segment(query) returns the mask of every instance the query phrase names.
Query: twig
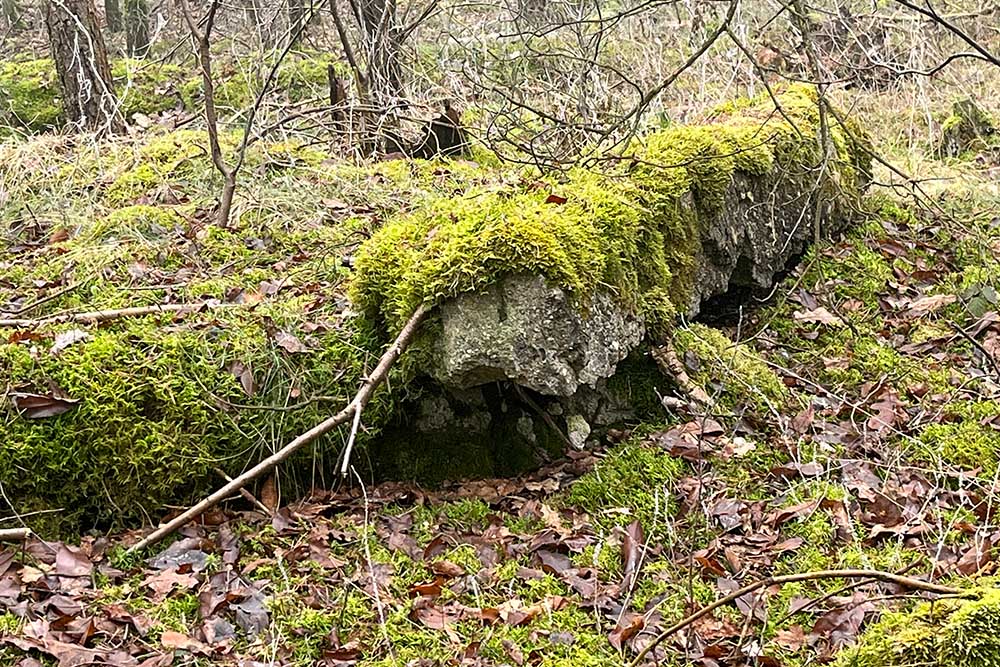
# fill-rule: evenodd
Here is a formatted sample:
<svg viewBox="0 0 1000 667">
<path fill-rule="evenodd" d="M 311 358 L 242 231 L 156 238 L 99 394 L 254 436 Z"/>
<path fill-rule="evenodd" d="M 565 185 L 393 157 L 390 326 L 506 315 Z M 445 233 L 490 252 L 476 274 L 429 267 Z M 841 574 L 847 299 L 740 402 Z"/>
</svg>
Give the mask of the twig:
<svg viewBox="0 0 1000 667">
<path fill-rule="evenodd" d="M 284 461 L 302 447 L 351 419 L 365 407 L 374 391 L 386 378 L 391 367 L 409 345 L 420 325 L 430 312 L 430 307 L 423 303 L 415 311 L 394 341 L 382 356 L 374 372 L 367 377 L 352 401 L 342 410 L 295 438 L 284 447 L 234 479 L 198 503 L 157 529 L 128 549 L 128 553 L 134 553 L 151 545 L 171 534 L 189 521 L 241 489 L 247 484 Z M 349 465 L 350 455 L 348 450 L 344 456 L 345 466 Z"/>
<path fill-rule="evenodd" d="M 660 633 L 648 645 L 644 647 L 630 663 L 628 667 L 637 667 L 648 654 L 666 638 L 687 627 L 716 609 L 735 601 L 739 598 L 762 588 L 796 582 L 840 578 L 866 578 L 896 584 L 907 588 L 945 595 L 956 595 L 961 593 L 960 589 L 931 583 L 926 581 L 879 570 L 822 570 L 817 571 L 770 577 L 749 584 L 684 618 Z"/>
<path fill-rule="evenodd" d="M 73 283 L 57 291 L 40 298 L 31 303 L 13 311 L 8 311 L 14 315 L 23 315 L 37 308 L 42 305 L 68 293 L 78 288 L 80 283 Z"/>
<path fill-rule="evenodd" d="M 673 378 L 695 403 L 703 407 L 711 405 L 712 401 L 711 397 L 689 377 L 672 344 L 667 344 L 651 347 L 651 355 L 662 372 L 669 377 Z"/>
<path fill-rule="evenodd" d="M 196 312 L 204 309 L 234 307 L 242 304 L 214 304 L 206 302 L 198 304 L 167 304 L 88 312 L 60 315 L 36 319 L 0 319 L 0 327 L 35 328 L 55 324 L 60 324 L 69 322 L 84 323 L 98 323 L 125 317 L 142 316 L 161 313 L 177 313 Z"/>
<path fill-rule="evenodd" d="M 9 541 L 25 541 L 34 533 L 28 528 L 14 528 L 12 529 L 0 529 L 0 542 Z"/>
<path fill-rule="evenodd" d="M 411 316 L 402 329 L 395 340 L 381 357 L 374 371 L 366 378 L 351 404 L 355 406 L 356 417 L 355 422 L 360 425 L 360 416 L 378 385 L 385 380 L 390 369 L 412 340 L 417 330 L 430 311 L 430 307 L 426 304 L 421 304 Z M 346 448 L 341 469 L 342 476 L 346 477 L 348 473 L 356 428 L 352 429 L 352 436 Z"/>
<path fill-rule="evenodd" d="M 259 500 L 245 488 L 240 488 L 239 492 L 241 496 L 269 516 L 273 516 L 274 512 Z M 228 482 L 232 482 L 234 480 L 220 468 L 214 468 L 213 470 L 221 477 Z"/>
<path fill-rule="evenodd" d="M 997 379 L 1000 379 L 1000 365 L 991 353 L 978 341 L 964 329 L 953 322 L 949 322 L 949 326 L 958 334 L 973 345 L 983 356 L 986 362 L 988 362 L 992 368 Z"/>
<path fill-rule="evenodd" d="M 648 107 L 661 93 L 672 85 L 683 73 L 696 64 L 699 59 L 704 55 L 727 30 L 735 15 L 740 0 L 731 0 L 726 14 L 721 23 L 689 57 L 682 65 L 658 85 L 646 92 L 635 106 L 624 116 L 602 133 L 602 141 L 608 137 L 631 120 L 635 120 L 633 131 L 638 125 L 640 118 Z M 614 145 L 619 145 L 621 141 Z"/>
</svg>

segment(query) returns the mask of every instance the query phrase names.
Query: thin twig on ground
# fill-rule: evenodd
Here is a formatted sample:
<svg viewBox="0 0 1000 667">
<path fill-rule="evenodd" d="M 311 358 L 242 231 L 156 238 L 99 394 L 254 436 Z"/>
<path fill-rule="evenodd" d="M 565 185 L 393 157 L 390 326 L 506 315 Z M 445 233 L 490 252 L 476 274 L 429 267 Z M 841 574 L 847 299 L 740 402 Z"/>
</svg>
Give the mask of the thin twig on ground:
<svg viewBox="0 0 1000 667">
<path fill-rule="evenodd" d="M 25 541 L 34 533 L 28 528 L 14 528 L 12 529 L 0 529 L 0 542 L 21 541 Z"/>
<path fill-rule="evenodd" d="M 335 428 L 351 420 L 364 409 L 374 392 L 386 379 L 389 371 L 411 342 L 420 326 L 430 312 L 430 306 L 423 304 L 416 309 L 393 342 L 382 356 L 374 371 L 367 377 L 351 402 L 342 410 L 295 438 L 284 447 L 234 479 L 201 501 L 157 529 L 128 549 L 128 553 L 134 553 L 156 543 L 171 534 L 191 520 L 246 486 L 250 482 L 272 469 L 303 447 Z M 346 450 L 343 471 L 348 469 L 351 451 Z"/>
<path fill-rule="evenodd" d="M 788 575 L 768 577 L 749 584 L 729 594 L 691 614 L 660 633 L 628 663 L 629 667 L 638 667 L 642 660 L 664 640 L 717 609 L 735 601 L 743 596 L 763 588 L 790 583 L 827 579 L 845 579 L 862 578 L 896 584 L 905 588 L 943 595 L 957 595 L 961 593 L 960 589 L 942 585 L 889 572 L 874 570 L 821 570 Z"/>
<path fill-rule="evenodd" d="M 44 318 L 32 319 L 19 318 L 11 319 L 0 319 L 0 327 L 21 328 L 36 328 L 49 325 L 68 323 L 99 323 L 126 317 L 136 317 L 164 313 L 179 313 L 196 312 L 207 309 L 225 308 L 241 306 L 242 304 L 221 303 L 215 304 L 206 302 L 197 304 L 168 304 L 86 312 L 53 316 Z"/>
<path fill-rule="evenodd" d="M 274 511 L 265 505 L 246 489 L 242 487 L 239 491 L 241 496 L 260 510 L 267 516 L 274 516 Z M 214 472 L 221 477 L 227 482 L 232 482 L 233 480 L 225 471 L 220 468 L 214 468 Z"/>
</svg>

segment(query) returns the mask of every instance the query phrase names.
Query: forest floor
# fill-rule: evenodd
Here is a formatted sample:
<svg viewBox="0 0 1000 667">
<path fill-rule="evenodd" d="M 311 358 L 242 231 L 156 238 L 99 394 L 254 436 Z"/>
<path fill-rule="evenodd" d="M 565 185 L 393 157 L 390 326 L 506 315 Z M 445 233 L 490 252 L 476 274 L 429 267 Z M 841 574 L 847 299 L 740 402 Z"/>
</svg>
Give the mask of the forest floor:
<svg viewBox="0 0 1000 667">
<path fill-rule="evenodd" d="M 919 200 L 877 184 L 855 229 L 808 253 L 768 300 L 711 323 L 729 338 L 701 324 L 684 324 L 686 368 L 713 400 L 707 407 L 678 392 L 656 420 L 607 433 L 597 447 L 574 453 L 526 476 L 446 484 L 433 491 L 409 484 L 347 485 L 284 506 L 266 486 L 257 492 L 261 510 L 240 499 L 210 512 L 164 544 L 132 557 L 124 552 L 142 536 L 137 531 L 84 535 L 64 542 L 36 540 L 0 548 L 0 666 L 164 665 L 534 665 L 545 667 L 625 665 L 672 624 L 740 587 L 766 577 L 835 569 L 875 569 L 957 587 L 989 585 L 1000 561 L 1000 532 L 994 506 L 1000 463 L 1000 207 L 995 154 L 941 164 L 925 149 L 900 156 L 878 147 L 918 178 Z M 0 244 L 0 303 L 32 306 L 32 318 L 76 310 L 197 301 L 254 306 L 252 316 L 230 307 L 179 318 L 148 318 L 92 334 L 112 346 L 122 340 L 180 350 L 165 363 L 205 370 L 215 405 L 285 409 L 293 388 L 304 409 L 281 412 L 278 432 L 304 430 L 346 397 L 314 396 L 340 367 L 357 379 L 366 361 L 347 352 L 303 362 L 342 341 L 337 332 L 351 252 L 385 217 L 480 177 L 477 165 L 391 162 L 360 171 L 294 141 L 253 144 L 240 185 L 236 229 L 217 229 L 209 223 L 218 188 L 200 130 L 160 133 L 154 118 L 147 134 L 105 146 L 58 135 L 0 143 L 0 217 L 14 220 Z M 872 580 L 831 578 L 762 587 L 667 636 L 642 664 L 789 667 L 853 659 L 850 647 L 864 632 L 879 633 L 878 619 L 934 596 Z M 56 340 L 6 339 L 38 364 L 57 364 L 35 348 L 64 345 L 93 376 L 94 363 L 114 363 L 155 378 L 163 368 L 131 357 L 84 356 L 78 334 Z M 235 350 L 274 365 L 267 377 L 251 377 L 211 356 L 210 346 L 185 344 L 240 331 Z M 857 108 L 885 144 L 912 130 L 913 120 L 874 94 Z M 96 424 L 144 400 L 111 387 L 107 396 L 89 396 Z M 190 452 L 201 444 L 201 412 L 178 404 L 190 427 Z M 495 172 L 497 189 L 517 176 Z M 783 387 L 778 401 L 760 383 Z M 899 181 L 879 168 L 877 182 Z M 89 430 L 71 436 L 89 443 Z"/>
<path fill-rule="evenodd" d="M 963 587 L 994 573 L 1000 534 L 992 502 L 1000 469 L 1000 295 L 1000 207 L 989 164 L 972 162 L 939 183 L 921 205 L 873 195 L 865 221 L 841 239 L 810 252 L 768 300 L 721 328 L 740 345 L 694 345 L 683 361 L 716 402 L 707 409 L 678 396 L 660 421 L 610 433 L 601 447 L 572 455 L 525 477 L 450 484 L 435 492 L 397 483 L 322 493 L 278 509 L 240 511 L 222 507 L 182 531 L 173 542 L 132 558 L 124 551 L 139 535 L 84 536 L 78 544 L 32 541 L 0 554 L 0 665 L 147 665 L 229 663 L 251 665 L 538 665 L 552 667 L 625 664 L 664 629 L 694 610 L 765 576 L 845 568 L 876 569 Z M 868 579 L 832 579 L 764 587 L 668 636 L 648 657 L 649 664 L 794 666 L 829 661 L 886 610 L 905 608 L 926 595 Z M 783 406 L 762 398 L 749 371 L 774 373 L 788 393 Z M 700 324 L 684 329 L 699 339 L 719 340 Z"/>
</svg>

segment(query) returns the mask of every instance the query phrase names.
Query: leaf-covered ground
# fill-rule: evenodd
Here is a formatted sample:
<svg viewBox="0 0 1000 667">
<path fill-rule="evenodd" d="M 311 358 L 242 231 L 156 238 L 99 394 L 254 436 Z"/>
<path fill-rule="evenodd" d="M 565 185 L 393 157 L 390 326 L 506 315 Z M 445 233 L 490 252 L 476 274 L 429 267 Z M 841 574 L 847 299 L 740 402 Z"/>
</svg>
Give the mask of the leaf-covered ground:
<svg viewBox="0 0 1000 667">
<path fill-rule="evenodd" d="M 971 181 L 909 210 L 883 197 L 872 198 L 866 224 L 804 259 L 768 303 L 729 320 L 725 331 L 746 346 L 733 347 L 699 324 L 677 337 L 686 369 L 716 401 L 704 410 L 681 393 L 666 402 L 662 423 L 609 432 L 601 448 L 567 458 L 522 479 L 472 481 L 432 492 L 398 483 L 366 488 L 352 483 L 266 514 L 241 501 L 211 513 L 166 545 L 134 559 L 123 554 L 137 534 L 83 538 L 79 546 L 35 541 L 0 551 L 0 665 L 87 664 L 477 665 L 612 665 L 625 663 L 662 630 L 699 607 L 764 576 L 834 568 L 873 568 L 955 585 L 988 582 L 996 567 L 995 479 L 1000 470 L 998 263 L 998 202 L 985 181 Z M 795 666 L 850 658 L 849 646 L 886 609 L 906 608 L 923 595 L 869 580 L 831 580 L 767 587 L 709 615 L 667 639 L 650 655 L 647 664 Z M 764 370 L 758 355 L 786 391 L 760 390 Z M 266 507 L 276 501 L 266 486 L 258 494 Z"/>
</svg>

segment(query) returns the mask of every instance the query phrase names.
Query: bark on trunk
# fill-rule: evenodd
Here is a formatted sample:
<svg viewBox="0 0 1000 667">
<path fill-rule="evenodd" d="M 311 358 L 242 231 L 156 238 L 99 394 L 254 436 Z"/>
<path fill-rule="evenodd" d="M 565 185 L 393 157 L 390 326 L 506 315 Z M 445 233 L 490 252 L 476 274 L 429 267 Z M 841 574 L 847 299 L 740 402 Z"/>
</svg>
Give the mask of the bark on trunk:
<svg viewBox="0 0 1000 667">
<path fill-rule="evenodd" d="M 0 0 L 0 8 L 4 17 L 7 26 L 11 32 L 17 32 L 21 30 L 25 27 L 21 11 L 19 6 L 17 0 Z"/>
<path fill-rule="evenodd" d="M 67 119 L 82 128 L 104 132 L 121 132 L 124 128 L 114 91 L 112 77 L 103 36 L 98 28 L 96 11 L 92 0 L 46 0 L 44 8 L 51 53 L 58 75 Z"/>
<path fill-rule="evenodd" d="M 308 14 L 308 0 L 288 0 L 288 6 L 289 38 L 292 42 L 293 46 L 301 37 Z"/>
<path fill-rule="evenodd" d="M 127 52 L 131 57 L 143 58 L 147 55 L 150 46 L 149 23 L 149 6 L 147 0 L 125 0 L 125 19 Z"/>
<path fill-rule="evenodd" d="M 113 33 L 119 33 L 122 29 L 122 19 L 121 8 L 119 0 L 104 0 L 104 5 L 106 21 L 108 30 Z"/>
<path fill-rule="evenodd" d="M 402 77 L 400 61 L 400 29 L 397 21 L 396 0 L 362 0 L 359 20 L 363 28 L 368 65 L 367 80 L 368 101 L 373 108 L 372 118 L 363 131 L 363 146 L 366 153 L 373 144 L 377 147 L 374 152 L 388 151 L 386 138 L 395 136 L 398 125 L 396 114 L 402 95 Z"/>
</svg>

